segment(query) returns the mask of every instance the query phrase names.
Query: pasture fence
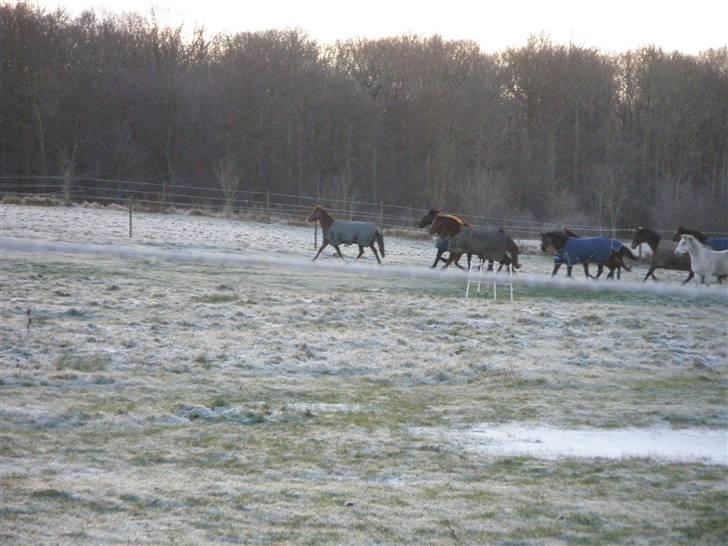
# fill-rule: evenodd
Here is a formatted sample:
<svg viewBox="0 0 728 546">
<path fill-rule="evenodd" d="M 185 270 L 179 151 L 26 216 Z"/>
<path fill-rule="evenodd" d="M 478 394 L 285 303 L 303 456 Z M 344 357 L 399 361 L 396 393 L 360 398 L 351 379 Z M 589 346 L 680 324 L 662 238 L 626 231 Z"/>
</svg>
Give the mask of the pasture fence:
<svg viewBox="0 0 728 546">
<path fill-rule="evenodd" d="M 129 208 L 129 230 L 132 237 L 132 212 L 185 212 L 193 214 L 229 214 L 266 221 L 283 221 L 291 223 L 304 223 L 315 205 L 323 205 L 335 218 L 373 222 L 387 230 L 395 230 L 402 235 L 423 236 L 423 230 L 417 227 L 418 220 L 428 211 L 422 208 L 397 205 L 383 202 L 370 202 L 351 199 L 281 193 L 264 190 L 237 190 L 232 197 L 219 186 L 200 186 L 183 183 L 171 184 L 164 182 L 134 181 L 86 177 L 42 176 L 0 175 L 0 198 L 8 202 L 12 196 L 29 198 L 39 196 L 58 200 L 67 204 L 88 202 L 106 205 L 116 204 Z M 467 218 L 477 225 L 500 228 L 516 239 L 538 239 L 541 231 L 563 227 L 560 222 L 466 214 L 449 211 Z M 567 224 L 570 229 L 586 236 L 606 235 L 623 240 L 631 240 L 635 228 Z M 673 232 L 661 231 L 661 235 L 668 236 Z M 714 236 L 719 233 L 708 233 Z"/>
</svg>

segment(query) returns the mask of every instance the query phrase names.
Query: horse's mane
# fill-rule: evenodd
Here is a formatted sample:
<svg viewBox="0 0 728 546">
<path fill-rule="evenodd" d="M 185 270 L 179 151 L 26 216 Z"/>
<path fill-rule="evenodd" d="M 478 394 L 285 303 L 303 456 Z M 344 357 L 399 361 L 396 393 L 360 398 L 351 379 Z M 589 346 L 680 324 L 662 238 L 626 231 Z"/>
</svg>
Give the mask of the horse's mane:
<svg viewBox="0 0 728 546">
<path fill-rule="evenodd" d="M 457 216 L 450 214 L 446 214 L 438 213 L 436 219 L 439 219 L 447 221 L 451 221 L 456 223 L 462 227 L 472 227 L 471 223 Z"/>
<path fill-rule="evenodd" d="M 652 237 L 657 237 L 655 238 L 660 239 L 662 238 L 659 233 L 655 230 L 650 228 L 647 228 L 640 226 L 634 231 L 637 233 L 643 232 L 646 233 Z"/>
<path fill-rule="evenodd" d="M 690 229 L 680 226 L 677 231 L 675 235 L 686 234 L 691 235 L 697 238 L 701 244 L 705 244 L 706 240 L 706 236 L 701 232 L 697 230 Z"/>
</svg>

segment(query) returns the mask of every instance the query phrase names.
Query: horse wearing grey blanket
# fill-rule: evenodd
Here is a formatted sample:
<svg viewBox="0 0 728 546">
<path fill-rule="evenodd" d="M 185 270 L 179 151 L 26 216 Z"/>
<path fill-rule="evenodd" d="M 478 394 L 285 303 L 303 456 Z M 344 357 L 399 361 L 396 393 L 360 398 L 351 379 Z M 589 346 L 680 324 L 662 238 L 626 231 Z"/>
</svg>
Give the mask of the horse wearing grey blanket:
<svg viewBox="0 0 728 546">
<path fill-rule="evenodd" d="M 375 240 L 382 257 L 385 257 L 384 243 L 382 234 L 378 227 L 373 224 L 366 222 L 336 220 L 321 207 L 317 205 L 308 220 L 309 222 L 320 221 L 323 233 L 323 243 L 313 259 L 314 262 L 326 246 L 332 245 L 340 258 L 344 259 L 339 247 L 342 244 L 348 245 L 355 244 L 359 246 L 359 252 L 356 261 L 364 254 L 364 247 L 369 247 L 374 254 L 379 264 L 382 264 L 374 244 Z"/>
</svg>

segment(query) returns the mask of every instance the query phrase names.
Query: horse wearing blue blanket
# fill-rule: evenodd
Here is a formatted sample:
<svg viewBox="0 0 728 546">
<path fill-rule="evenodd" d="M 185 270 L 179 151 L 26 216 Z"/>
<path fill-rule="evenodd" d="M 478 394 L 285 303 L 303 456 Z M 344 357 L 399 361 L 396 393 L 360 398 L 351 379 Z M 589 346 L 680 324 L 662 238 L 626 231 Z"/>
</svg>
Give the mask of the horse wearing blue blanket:
<svg viewBox="0 0 728 546">
<path fill-rule="evenodd" d="M 321 206 L 316 206 L 308 220 L 309 222 L 320 221 L 323 233 L 323 243 L 313 259 L 314 262 L 326 246 L 332 245 L 340 258 L 344 259 L 339 247 L 342 244 L 348 245 L 355 244 L 359 246 L 359 252 L 356 261 L 364 254 L 364 247 L 369 247 L 374 254 L 379 264 L 382 264 L 374 244 L 376 240 L 381 257 L 385 257 L 384 243 L 382 234 L 378 227 L 373 224 L 366 222 L 347 221 L 335 220 Z"/>
<path fill-rule="evenodd" d="M 567 264 L 567 276 L 571 277 L 573 265 L 582 264 L 587 278 L 591 278 L 588 267 L 591 262 L 598 266 L 597 278 L 601 274 L 605 265 L 615 260 L 622 267 L 629 269 L 622 259 L 626 256 L 636 261 L 637 257 L 621 242 L 604 237 L 574 238 L 561 231 L 553 231 L 541 234 L 542 243 L 541 248 L 545 253 L 549 248 L 554 250 L 554 268 L 552 272 L 552 276 L 557 273 L 562 264 Z"/>
<path fill-rule="evenodd" d="M 676 242 L 680 241 L 683 235 L 692 235 L 702 244 L 706 245 L 715 251 L 719 251 L 728 250 L 728 237 L 707 237 L 700 231 L 684 228 L 681 225 L 673 236 L 672 240 Z"/>
</svg>

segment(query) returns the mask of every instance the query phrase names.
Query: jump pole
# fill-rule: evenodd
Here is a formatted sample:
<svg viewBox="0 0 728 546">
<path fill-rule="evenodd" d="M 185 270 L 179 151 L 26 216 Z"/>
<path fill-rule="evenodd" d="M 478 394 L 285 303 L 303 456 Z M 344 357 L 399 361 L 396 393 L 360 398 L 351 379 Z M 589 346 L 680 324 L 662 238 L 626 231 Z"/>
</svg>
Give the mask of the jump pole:
<svg viewBox="0 0 728 546">
<path fill-rule="evenodd" d="M 493 300 L 497 300 L 497 287 L 496 270 L 494 266 L 492 270 L 493 286 L 493 292 L 494 290 L 493 296 Z"/>
<path fill-rule="evenodd" d="M 466 287 L 466 291 L 465 298 L 468 299 L 469 297 L 469 291 L 471 279 L 472 261 L 469 265 L 468 270 L 468 274 Z"/>
<path fill-rule="evenodd" d="M 510 292 L 510 301 L 513 302 L 513 269 L 512 265 L 508 265 L 509 270 L 509 274 Z"/>
<path fill-rule="evenodd" d="M 481 285 L 483 269 L 484 261 L 482 260 L 480 261 L 479 272 L 478 282 L 477 293 L 479 294 L 481 290 Z"/>
</svg>

